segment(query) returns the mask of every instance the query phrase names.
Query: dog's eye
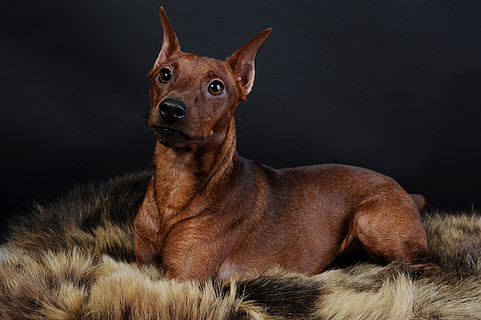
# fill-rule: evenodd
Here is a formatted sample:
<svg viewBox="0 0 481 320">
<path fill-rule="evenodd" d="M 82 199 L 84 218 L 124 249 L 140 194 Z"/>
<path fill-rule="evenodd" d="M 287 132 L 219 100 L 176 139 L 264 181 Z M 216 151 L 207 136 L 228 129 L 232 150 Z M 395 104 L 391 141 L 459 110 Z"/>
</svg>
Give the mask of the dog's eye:
<svg viewBox="0 0 481 320">
<path fill-rule="evenodd" d="M 213 95 L 218 95 L 222 93 L 224 89 L 224 86 L 222 82 L 218 80 L 215 80 L 211 82 L 208 87 L 209 93 Z"/>
<path fill-rule="evenodd" d="M 160 82 L 165 83 L 169 82 L 171 80 L 172 76 L 172 71 L 166 68 L 164 68 L 160 70 L 159 77 Z"/>
</svg>

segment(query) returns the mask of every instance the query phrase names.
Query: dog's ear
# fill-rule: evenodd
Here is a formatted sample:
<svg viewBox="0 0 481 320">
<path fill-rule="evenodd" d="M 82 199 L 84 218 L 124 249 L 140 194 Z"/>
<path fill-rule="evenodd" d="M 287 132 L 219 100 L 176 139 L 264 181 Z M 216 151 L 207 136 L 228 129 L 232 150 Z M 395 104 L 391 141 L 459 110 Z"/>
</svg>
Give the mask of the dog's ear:
<svg viewBox="0 0 481 320">
<path fill-rule="evenodd" d="M 163 64 L 167 59 L 171 57 L 175 54 L 180 52 L 180 48 L 178 40 L 176 35 L 162 6 L 160 9 L 160 18 L 162 26 L 163 34 L 163 41 L 162 45 L 161 50 L 154 64 L 153 71 Z"/>
<path fill-rule="evenodd" d="M 250 92 L 253 86 L 255 77 L 255 58 L 261 46 L 271 31 L 270 28 L 259 34 L 239 49 L 226 60 L 234 72 L 237 82 L 239 82 L 243 91 L 242 99 L 244 99 Z"/>
</svg>

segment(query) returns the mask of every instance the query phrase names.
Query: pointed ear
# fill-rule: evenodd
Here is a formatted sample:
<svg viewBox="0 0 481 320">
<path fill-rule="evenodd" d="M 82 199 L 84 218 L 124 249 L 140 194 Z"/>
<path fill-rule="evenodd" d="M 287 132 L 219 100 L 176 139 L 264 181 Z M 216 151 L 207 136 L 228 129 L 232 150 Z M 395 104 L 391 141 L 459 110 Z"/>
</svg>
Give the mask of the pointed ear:
<svg viewBox="0 0 481 320">
<path fill-rule="evenodd" d="M 249 94 L 253 86 L 255 77 L 255 58 L 261 46 L 271 31 L 270 28 L 259 34 L 234 53 L 231 57 L 226 60 L 234 72 L 237 81 L 243 89 L 242 100 Z"/>
<path fill-rule="evenodd" d="M 169 58 L 175 54 L 180 52 L 180 48 L 178 40 L 176 35 L 167 17 L 162 6 L 160 9 L 160 18 L 162 26 L 163 34 L 163 41 L 162 45 L 161 50 L 156 60 L 152 71 L 156 69 L 160 66 Z"/>
</svg>

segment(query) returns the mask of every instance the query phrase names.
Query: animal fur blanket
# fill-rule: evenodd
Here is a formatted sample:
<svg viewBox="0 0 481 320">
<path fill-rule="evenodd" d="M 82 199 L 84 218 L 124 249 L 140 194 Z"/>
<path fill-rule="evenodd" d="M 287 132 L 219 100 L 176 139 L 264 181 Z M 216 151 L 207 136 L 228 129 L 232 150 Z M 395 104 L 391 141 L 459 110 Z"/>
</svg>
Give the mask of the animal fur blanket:
<svg viewBox="0 0 481 320">
<path fill-rule="evenodd" d="M 469 215 L 432 213 L 424 217 L 433 260 L 442 267 L 438 274 L 423 276 L 411 273 L 398 263 L 382 266 L 366 262 L 338 269 L 329 270 L 313 277 L 290 273 L 277 269 L 243 278 L 233 278 L 226 281 L 186 282 L 166 281 L 161 270 L 150 267 L 138 268 L 130 264 L 134 259 L 133 232 L 133 218 L 142 200 L 150 174 L 142 173 L 135 175 L 128 175 L 103 183 L 91 184 L 76 188 L 57 201 L 44 206 L 36 205 L 29 214 L 12 223 L 8 240 L 2 247 L 3 260 L 0 264 L 0 319 L 481 319 L 481 216 L 474 214 Z"/>
</svg>

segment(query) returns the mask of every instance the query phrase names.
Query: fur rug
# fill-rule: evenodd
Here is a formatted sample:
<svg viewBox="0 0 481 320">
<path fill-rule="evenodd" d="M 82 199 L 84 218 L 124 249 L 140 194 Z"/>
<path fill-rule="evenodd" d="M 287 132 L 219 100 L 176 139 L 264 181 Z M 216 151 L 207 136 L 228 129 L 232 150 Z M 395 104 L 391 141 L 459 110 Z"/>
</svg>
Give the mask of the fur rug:
<svg viewBox="0 0 481 320">
<path fill-rule="evenodd" d="M 37 205 L 29 215 L 18 218 L 12 223 L 8 240 L 1 248 L 4 257 L 0 267 L 0 319 L 481 319 L 481 215 L 471 215 L 432 213 L 424 217 L 433 260 L 442 267 L 439 273 L 424 277 L 408 272 L 402 265 L 394 264 L 382 266 L 366 262 L 343 268 L 329 270 L 312 278 L 276 269 L 243 278 L 236 278 L 223 282 L 178 282 L 164 280 L 161 270 L 150 267 L 136 268 L 130 264 L 134 259 L 132 220 L 143 198 L 150 174 L 143 173 L 120 177 L 105 183 L 90 184 L 76 188 L 57 201 L 44 206 Z"/>
</svg>

